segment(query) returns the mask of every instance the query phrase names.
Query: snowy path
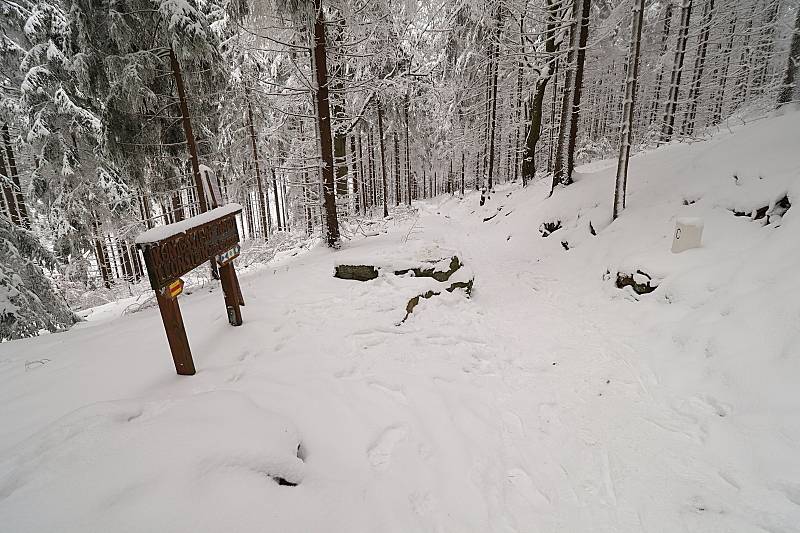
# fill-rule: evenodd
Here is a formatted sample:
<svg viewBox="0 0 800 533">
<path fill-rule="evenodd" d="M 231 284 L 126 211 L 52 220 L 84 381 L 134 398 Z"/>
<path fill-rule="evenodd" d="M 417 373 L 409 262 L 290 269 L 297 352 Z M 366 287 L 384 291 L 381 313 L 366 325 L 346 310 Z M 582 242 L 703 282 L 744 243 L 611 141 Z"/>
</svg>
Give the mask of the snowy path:
<svg viewBox="0 0 800 533">
<path fill-rule="evenodd" d="M 508 518 L 510 530 L 527 531 L 532 523 L 553 531 L 569 528 L 601 530 L 637 529 L 643 527 L 636 515 L 625 516 L 625 505 L 618 506 L 615 479 L 620 474 L 611 470 L 616 448 L 607 437 L 612 434 L 623 437 L 631 408 L 647 394 L 637 370 L 628 362 L 634 352 L 629 336 L 613 319 L 599 324 L 600 310 L 575 305 L 582 301 L 567 279 L 537 274 L 530 260 L 521 260 L 518 250 L 481 232 L 482 217 L 476 215 L 458 224 L 440 216 L 430 215 L 422 223 L 438 239 L 461 250 L 467 263 L 476 271 L 475 304 L 481 308 L 480 323 L 472 325 L 491 338 L 485 356 L 499 361 L 500 383 L 495 406 L 502 421 L 503 449 L 497 468 L 503 471 L 503 496 L 494 515 Z"/>
<path fill-rule="evenodd" d="M 219 490 L 237 495 L 221 515 L 207 510 L 185 523 L 167 506 L 145 499 L 153 522 L 167 524 L 166 531 L 217 530 L 233 523 L 248 531 L 265 519 L 281 531 L 758 531 L 740 516 L 747 511 L 734 473 L 718 468 L 703 453 L 703 418 L 719 408 L 698 402 L 677 413 L 639 356 L 646 342 L 630 329 L 636 318 L 624 303 L 588 297 L 586 288 L 597 280 L 575 282 L 573 272 L 540 268 L 535 245 L 524 255 L 497 232 L 486 231 L 480 215 L 448 199 L 449 216 L 438 214 L 438 205 L 424 205 L 412 239 L 458 249 L 477 277 L 473 299 L 448 294 L 422 301 L 406 323 L 396 326 L 405 293 L 388 277 L 365 284 L 331 279 L 329 254 L 321 249 L 269 271 L 243 276 L 246 324 L 238 331 L 226 327 L 216 293 L 192 296 L 183 303 L 199 373 L 189 380 L 172 378 L 153 310 L 118 323 L 136 336 L 147 330 L 145 348 L 159 364 L 150 374 L 114 378 L 67 392 L 49 411 L 54 419 L 84 405 L 95 406 L 67 425 L 72 435 L 94 426 L 97 409 L 114 419 L 131 419 L 182 400 L 201 406 L 210 401 L 226 415 L 226 403 L 202 398 L 227 390 L 291 423 L 300 443 L 302 464 L 294 464 L 275 446 L 267 445 L 262 460 L 239 447 L 251 430 L 236 425 L 223 448 L 189 453 L 186 470 L 202 469 L 199 485 L 212 510 Z M 48 480 L 39 474 L 44 468 L 61 468 L 62 430 L 46 430 L 21 447 L 47 450 L 43 455 L 5 463 L 11 484 L 0 485 L 0 515 L 11 513 L 16 532 L 56 523 L 78 529 L 87 515 L 93 524 L 117 524 L 136 508 L 143 474 L 119 464 L 116 504 L 108 507 L 105 493 L 81 499 L 51 522 L 29 521 Z M 120 334 L 105 332 L 100 324 L 77 330 L 77 361 L 94 359 Z M 69 451 L 82 458 L 102 451 L 120 430 L 114 421 L 93 444 Z M 400 226 L 387 236 L 366 241 L 367 252 L 398 246 L 407 230 Z M 59 378 L 47 365 L 19 376 L 35 388 Z M 298 487 L 253 486 L 252 472 L 294 480 Z M 7 410 L 30 412 L 32 396 L 6 401 Z M 196 499 L 195 474 L 174 483 Z M 232 415 L 247 426 L 266 414 Z M 145 446 L 133 463 L 159 451 Z M 66 490 L 72 483 L 64 479 L 49 490 Z M 224 477 L 208 465 L 226 463 Z M 210 320 L 215 326 L 206 330 L 197 324 Z M 270 502 L 253 510 L 255 500 Z"/>
<path fill-rule="evenodd" d="M 457 220 L 439 213 L 441 206 L 427 206 L 421 224 L 425 237 L 459 250 L 476 273 L 475 305 L 478 320 L 463 325 L 488 340 L 480 357 L 495 372 L 496 379 L 473 380 L 473 385 L 493 391 L 493 418 L 503 423 L 487 430 L 501 431 L 503 448 L 495 451 L 494 480 L 488 491 L 502 495 L 489 505 L 493 528 L 500 524 L 512 531 L 704 531 L 793 530 L 793 518 L 756 511 L 744 495 L 733 466 L 722 464 L 706 446 L 710 420 L 727 417 L 729 409 L 711 396 L 683 397 L 661 386 L 643 356 L 651 348 L 634 309 L 611 299 L 592 298 L 591 286 L 598 281 L 581 279 L 582 272 L 537 269 L 536 239 L 527 239 L 533 246 L 524 254 L 496 232 L 483 231 L 484 217 L 477 213 Z"/>
</svg>

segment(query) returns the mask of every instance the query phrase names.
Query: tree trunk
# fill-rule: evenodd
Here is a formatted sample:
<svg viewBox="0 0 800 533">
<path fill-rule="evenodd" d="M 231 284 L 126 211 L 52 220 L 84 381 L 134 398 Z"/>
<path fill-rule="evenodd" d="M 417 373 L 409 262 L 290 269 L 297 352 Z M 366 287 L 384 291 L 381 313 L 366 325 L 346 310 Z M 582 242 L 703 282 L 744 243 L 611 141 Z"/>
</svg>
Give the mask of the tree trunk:
<svg viewBox="0 0 800 533">
<path fill-rule="evenodd" d="M 688 38 L 689 26 L 692 8 L 692 0 L 683 0 L 681 7 L 681 17 L 676 46 L 673 69 L 672 71 L 661 134 L 660 142 L 669 142 L 674 132 L 674 125 L 682 72 Z"/>
<path fill-rule="evenodd" d="M 557 185 L 569 185 L 572 181 L 572 172 L 574 165 L 574 154 L 576 146 L 585 55 L 585 49 L 588 38 L 588 31 L 590 0 L 574 0 L 573 7 L 573 16 L 574 20 L 570 37 L 570 48 L 567 61 L 568 67 L 565 79 L 564 93 L 561 112 L 561 124 L 558 139 L 558 145 L 555 156 L 551 193 Z"/>
<path fill-rule="evenodd" d="M 368 190 L 369 192 L 369 180 L 367 175 L 365 172 L 364 157 L 363 144 L 362 140 L 363 136 L 363 132 L 360 130 L 357 136 L 359 174 L 361 182 L 361 186 L 360 190 L 361 196 L 361 201 L 360 203 L 361 209 L 360 213 L 365 216 L 368 205 L 369 201 Z"/>
<path fill-rule="evenodd" d="M 356 140 L 355 135 L 351 135 L 350 140 L 351 168 L 351 172 L 353 188 L 353 212 L 357 215 L 360 211 L 360 201 L 359 194 L 360 192 L 358 170 L 356 156 L 357 155 L 356 148 Z"/>
<path fill-rule="evenodd" d="M 800 2 L 796 7 L 796 15 L 795 24 L 790 46 L 786 69 L 777 102 L 778 107 L 793 101 L 796 82 L 800 68 Z"/>
<path fill-rule="evenodd" d="M 490 194 L 493 190 L 493 185 L 495 161 L 495 149 L 497 102 L 498 74 L 499 68 L 499 41 L 501 34 L 501 30 L 502 18 L 500 14 L 501 7 L 498 6 L 496 19 L 495 21 L 496 27 L 493 33 L 493 37 L 490 43 L 490 67 L 491 71 L 490 86 L 490 103 L 488 155 L 487 186 L 487 193 Z"/>
<path fill-rule="evenodd" d="M 520 142 L 521 138 L 520 129 L 523 122 L 523 99 L 522 94 L 524 67 L 522 57 L 524 57 L 526 52 L 525 45 L 524 25 L 527 7 L 527 0 L 519 21 L 520 35 L 520 49 L 521 55 L 517 65 L 517 77 L 515 117 L 513 148 L 514 152 L 513 157 L 513 180 L 515 183 L 519 176 L 521 168 L 520 167 L 521 149 Z M 462 165 L 462 176 L 463 174 L 463 163 Z"/>
<path fill-rule="evenodd" d="M 454 174 L 453 169 L 453 163 L 452 158 L 450 158 L 449 165 L 449 169 L 447 181 L 446 192 L 452 194 L 455 192 L 453 184 L 453 179 L 454 181 L 453 174 Z"/>
<path fill-rule="evenodd" d="M 553 86 L 551 107 L 550 111 L 549 134 L 547 172 L 549 173 L 553 171 L 554 157 L 554 150 L 556 146 L 558 134 L 557 130 L 556 113 L 557 108 L 559 108 L 558 101 L 559 90 L 558 75 L 559 60 L 557 57 L 555 60 L 553 75 Z M 535 157 L 535 150 L 534 153 L 532 157 Z"/>
<path fill-rule="evenodd" d="M 381 163 L 382 191 L 383 217 L 388 217 L 388 193 L 386 169 L 384 136 L 383 121 L 383 115 L 382 106 L 379 98 L 376 98 L 378 125 L 378 131 L 380 154 Z"/>
<path fill-rule="evenodd" d="M 410 103 L 408 93 L 406 94 L 404 114 L 405 124 L 405 171 L 407 190 L 407 205 L 410 206 L 412 201 L 412 177 L 410 155 L 409 126 L 409 113 Z"/>
<path fill-rule="evenodd" d="M 347 198 L 348 192 L 348 172 L 346 158 L 346 135 L 341 133 L 334 133 L 334 159 L 336 163 L 336 174 L 335 178 L 336 182 L 336 196 L 343 199 Z"/>
<path fill-rule="evenodd" d="M 567 161 L 566 175 L 563 184 L 566 185 L 572 183 L 572 174 L 574 167 L 575 152 L 577 145 L 577 133 L 580 116 L 580 108 L 581 104 L 586 50 L 588 39 L 590 7 L 592 1 L 588 0 L 583 0 L 579 34 L 579 46 L 577 52 L 577 57 L 575 71 L 574 87 L 572 94 L 572 115 L 570 123 L 569 140 L 566 153 Z"/>
<path fill-rule="evenodd" d="M 780 4 L 780 0 L 771 0 L 771 2 L 765 2 L 766 6 L 766 11 L 761 30 L 761 36 L 757 49 L 755 76 L 753 80 L 753 88 L 762 93 L 768 84 L 768 75 L 774 49 L 775 35 L 775 28 Z"/>
<path fill-rule="evenodd" d="M 5 161 L 2 151 L 0 151 L 0 171 L 2 183 L 2 189 L 8 211 L 9 218 L 14 225 L 19 226 L 23 224 L 17 207 L 16 196 L 14 192 L 13 182 L 10 177 L 6 168 Z"/>
<path fill-rule="evenodd" d="M 655 90 L 650 112 L 649 123 L 652 124 L 656 119 L 659 107 L 661 94 L 664 71 L 664 62 L 668 48 L 668 42 L 671 26 L 671 22 L 673 11 L 673 3 L 668 1 L 665 7 L 661 45 L 660 59 L 655 82 Z"/>
<path fill-rule="evenodd" d="M 331 106 L 334 124 L 333 143 L 335 165 L 335 179 L 336 183 L 335 192 L 341 207 L 348 194 L 348 171 L 346 157 L 346 147 L 347 143 L 346 134 L 343 127 L 346 120 L 344 104 L 345 99 L 343 78 L 345 74 L 344 63 L 341 57 L 334 56 L 331 62 L 331 71 L 329 77 L 331 89 Z M 326 22 L 326 25 L 333 27 L 330 33 L 332 44 L 335 50 L 340 46 L 345 29 L 344 20 L 340 13 L 334 12 L 335 22 Z"/>
<path fill-rule="evenodd" d="M 701 31 L 698 40 L 698 50 L 696 55 L 692 82 L 689 94 L 689 107 L 685 117 L 682 134 L 688 136 L 692 136 L 694 132 L 702 79 L 707 51 L 711 22 L 713 16 L 714 6 L 714 0 L 707 0 L 704 6 L 703 19 Z"/>
<path fill-rule="evenodd" d="M 27 210 L 17 168 L 14 154 L 9 132 L 8 124 L 4 123 L 2 130 L 2 134 L 8 162 L 8 168 L 9 174 L 6 175 L 12 180 L 14 188 L 17 210 L 22 224 L 26 229 L 31 229 L 31 222 Z"/>
<path fill-rule="evenodd" d="M 182 75 L 181 68 L 173 49 L 170 47 L 170 59 L 173 76 L 176 84 L 183 128 L 185 134 L 195 188 L 199 203 L 200 212 L 204 212 L 208 210 L 207 204 L 199 168 L 199 163 L 196 143 L 192 128 L 191 120 L 186 97 L 185 87 Z"/>
<path fill-rule="evenodd" d="M 311 202 L 312 202 L 310 181 L 308 175 L 308 170 L 303 170 L 303 195 L 305 204 L 303 209 L 306 223 L 306 232 L 309 237 L 314 233 L 314 226 L 313 213 L 311 207 Z"/>
<path fill-rule="evenodd" d="M 399 137 L 396 130 L 393 132 L 394 150 L 394 170 L 395 192 L 395 205 L 399 206 L 401 202 L 402 190 L 401 183 L 400 160 Z"/>
<path fill-rule="evenodd" d="M 368 149 L 369 155 L 370 177 L 370 190 L 371 196 L 370 207 L 373 207 L 377 205 L 377 174 L 375 169 L 377 162 L 376 163 L 375 149 L 372 128 L 368 129 Z"/>
<path fill-rule="evenodd" d="M 544 96 L 546 92 L 547 84 L 553 75 L 556 62 L 555 53 L 556 49 L 555 38 L 557 23 L 557 5 L 555 0 L 547 0 L 547 8 L 548 16 L 544 42 L 545 52 L 550 58 L 545 68 L 536 83 L 534 92 L 530 98 L 529 106 L 530 122 L 525 137 L 525 149 L 522 165 L 522 182 L 524 187 L 535 178 L 536 168 L 535 158 L 537 145 L 541 135 Z"/>
<path fill-rule="evenodd" d="M 314 24 L 314 48 L 313 52 L 317 89 L 316 94 L 317 122 L 320 139 L 322 167 L 322 186 L 326 228 L 326 241 L 329 247 L 336 248 L 340 247 L 340 236 L 335 198 L 334 159 L 330 111 L 324 15 L 321 4 L 321 0 L 314 0 L 315 19 Z"/>
<path fill-rule="evenodd" d="M 639 62 L 644 5 L 644 0 L 635 0 L 633 8 L 633 18 L 631 28 L 631 38 L 626 80 L 624 109 L 618 162 L 612 220 L 617 218 L 625 206 L 626 188 L 636 96 L 639 66 Z"/>
<path fill-rule="evenodd" d="M 272 171 L 273 193 L 274 200 L 275 206 L 276 218 L 276 222 L 277 230 L 280 231 L 285 229 L 283 226 L 281 213 L 279 195 L 278 185 L 278 181 L 275 170 L 273 167 Z"/>
<path fill-rule="evenodd" d="M 101 229 L 95 213 L 91 213 L 91 222 L 93 227 L 95 252 L 98 268 L 103 284 L 106 288 L 110 288 L 111 284 L 111 276 L 108 258 L 105 248 L 104 239 L 100 233 Z"/>
<path fill-rule="evenodd" d="M 715 100 L 711 124 L 715 125 L 720 123 L 722 119 L 722 115 L 728 76 L 731 58 L 733 51 L 735 36 L 736 36 L 737 14 L 734 9 L 731 17 L 731 21 L 729 33 L 730 37 L 724 55 L 723 65 L 719 77 L 720 81 Z"/>
<path fill-rule="evenodd" d="M 461 196 L 463 197 L 465 193 L 465 153 L 466 152 L 462 151 L 461 172 L 461 188 L 460 186 Z"/>
<path fill-rule="evenodd" d="M 287 180 L 286 175 L 280 180 L 281 186 L 281 193 L 283 222 L 283 226 L 286 231 L 290 231 L 289 219 L 288 212 L 288 207 L 289 203 L 288 198 L 288 193 L 286 184 Z"/>
<path fill-rule="evenodd" d="M 255 131 L 253 121 L 253 117 L 252 106 L 249 98 L 250 90 L 246 88 L 246 93 L 248 112 L 248 126 L 251 142 L 251 147 L 255 170 L 261 223 L 264 240 L 268 240 L 269 228 L 268 221 L 269 217 L 265 200 L 262 176 L 260 170 L 260 162 Z"/>
<path fill-rule="evenodd" d="M 172 195 L 172 217 L 175 222 L 181 221 L 184 219 L 183 204 L 182 206 L 180 191 L 176 192 L 178 193 Z"/>
</svg>

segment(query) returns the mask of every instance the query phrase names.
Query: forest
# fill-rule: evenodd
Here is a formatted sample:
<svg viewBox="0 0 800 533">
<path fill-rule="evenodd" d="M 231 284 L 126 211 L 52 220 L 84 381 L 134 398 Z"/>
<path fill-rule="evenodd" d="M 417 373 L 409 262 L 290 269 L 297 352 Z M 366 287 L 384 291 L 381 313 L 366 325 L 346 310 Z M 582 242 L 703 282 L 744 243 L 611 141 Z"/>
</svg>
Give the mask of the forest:
<svg viewBox="0 0 800 533">
<path fill-rule="evenodd" d="M 249 254 L 265 261 L 288 239 L 321 238 L 334 249 L 369 224 L 418 199 L 479 189 L 481 203 L 490 202 L 497 183 L 549 180 L 552 192 L 570 185 L 575 164 L 618 156 L 617 188 L 612 198 L 615 218 L 624 207 L 629 154 L 666 143 L 698 141 L 743 116 L 765 112 L 797 100 L 799 6 L 785 0 L 542 0 L 363 0 L 224 0 L 43 1 L 1 0 L 0 23 L 2 158 L 0 295 L 3 303 L 0 338 L 14 338 L 66 328 L 75 320 L 71 312 L 130 294 L 145 272 L 133 239 L 145 229 L 178 221 L 209 209 L 203 171 L 217 181 L 224 201 L 242 204 L 241 233 Z"/>
<path fill-rule="evenodd" d="M 0 0 L 0 531 L 12 533 L 160 532 L 433 533 L 798 533 L 800 522 L 800 73 L 800 2 L 796 0 Z"/>
</svg>

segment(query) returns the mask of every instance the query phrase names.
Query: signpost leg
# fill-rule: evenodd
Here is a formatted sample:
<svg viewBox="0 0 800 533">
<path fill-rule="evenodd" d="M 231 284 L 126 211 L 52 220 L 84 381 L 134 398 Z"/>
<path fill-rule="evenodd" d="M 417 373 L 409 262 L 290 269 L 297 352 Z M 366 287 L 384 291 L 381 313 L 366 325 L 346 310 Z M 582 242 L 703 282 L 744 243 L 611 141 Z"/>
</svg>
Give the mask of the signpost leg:
<svg viewBox="0 0 800 533">
<path fill-rule="evenodd" d="M 178 303 L 177 298 L 170 298 L 156 291 L 156 296 L 177 373 L 180 375 L 194 375 L 196 372 L 184 326 Z"/>
<path fill-rule="evenodd" d="M 229 322 L 232 326 L 238 326 L 242 325 L 242 319 L 240 305 L 243 304 L 233 263 L 230 262 L 219 268 L 220 275 Z"/>
</svg>

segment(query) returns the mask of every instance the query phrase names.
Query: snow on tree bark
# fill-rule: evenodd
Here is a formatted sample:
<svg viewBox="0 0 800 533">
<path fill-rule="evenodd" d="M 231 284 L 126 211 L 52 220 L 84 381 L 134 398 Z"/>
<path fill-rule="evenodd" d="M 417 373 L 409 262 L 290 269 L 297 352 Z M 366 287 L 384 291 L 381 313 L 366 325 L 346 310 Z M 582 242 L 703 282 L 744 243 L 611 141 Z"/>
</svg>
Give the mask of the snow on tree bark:
<svg viewBox="0 0 800 533">
<path fill-rule="evenodd" d="M 635 0 L 632 15 L 630 48 L 625 86 L 625 93 L 623 119 L 617 168 L 612 220 L 618 218 L 625 206 L 626 187 L 631 146 L 633 123 L 638 77 L 642 27 L 644 8 L 644 0 Z"/>
<path fill-rule="evenodd" d="M 334 160 L 329 93 L 326 48 L 326 39 L 324 14 L 320 0 L 314 0 L 313 52 L 316 83 L 317 122 L 320 139 L 322 167 L 321 171 L 322 177 L 323 204 L 325 215 L 325 239 L 329 247 L 336 248 L 340 247 L 340 237 L 335 197 Z"/>
<path fill-rule="evenodd" d="M 683 0 L 681 7 L 681 17 L 678 32 L 676 48 L 665 110 L 660 139 L 661 142 L 670 142 L 674 131 L 674 125 L 684 61 L 686 51 L 692 7 L 692 0 Z"/>
</svg>

